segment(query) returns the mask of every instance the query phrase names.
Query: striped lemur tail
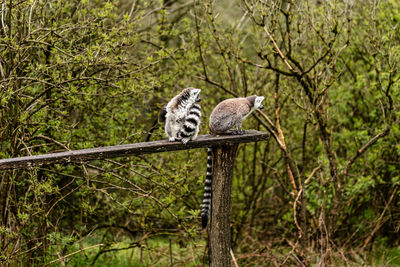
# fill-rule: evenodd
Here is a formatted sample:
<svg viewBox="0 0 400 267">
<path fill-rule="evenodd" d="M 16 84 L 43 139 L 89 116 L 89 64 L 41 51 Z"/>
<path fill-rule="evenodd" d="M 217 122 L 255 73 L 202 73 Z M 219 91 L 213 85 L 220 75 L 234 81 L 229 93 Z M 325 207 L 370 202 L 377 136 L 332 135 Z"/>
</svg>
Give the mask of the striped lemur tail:
<svg viewBox="0 0 400 267">
<path fill-rule="evenodd" d="M 202 220 L 202 229 L 206 228 L 210 214 L 211 209 L 211 205 L 212 179 L 212 150 L 211 148 L 207 148 L 207 170 L 204 189 L 204 194 L 203 198 L 201 214 Z"/>
</svg>

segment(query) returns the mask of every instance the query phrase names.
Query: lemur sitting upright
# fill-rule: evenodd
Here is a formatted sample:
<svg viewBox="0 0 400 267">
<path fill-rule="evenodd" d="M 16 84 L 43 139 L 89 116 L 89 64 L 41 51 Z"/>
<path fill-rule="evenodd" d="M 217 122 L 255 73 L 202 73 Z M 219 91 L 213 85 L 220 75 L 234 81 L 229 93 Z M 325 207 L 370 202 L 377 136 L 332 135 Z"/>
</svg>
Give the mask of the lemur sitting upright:
<svg viewBox="0 0 400 267">
<path fill-rule="evenodd" d="M 165 121 L 165 132 L 170 141 L 180 141 L 185 144 L 190 140 L 194 140 L 197 136 L 199 129 L 201 114 L 201 108 L 199 104 L 200 100 L 199 94 L 202 90 L 194 88 L 186 88 L 179 94 L 173 98 L 171 100 L 162 110 L 159 115 L 159 121 Z"/>
<path fill-rule="evenodd" d="M 231 133 L 236 134 L 243 134 L 246 132 L 241 129 L 242 121 L 255 110 L 263 108 L 262 101 L 264 100 L 264 96 L 258 96 L 254 95 L 244 98 L 235 98 L 227 99 L 221 102 L 215 107 L 210 116 L 209 125 L 210 133 L 215 135 Z M 207 148 L 207 172 L 205 182 L 204 193 L 201 213 L 202 221 L 202 228 L 204 229 L 207 225 L 211 209 L 212 176 L 212 152 L 211 148 Z M 234 126 L 238 127 L 236 131 L 231 130 Z"/>
</svg>

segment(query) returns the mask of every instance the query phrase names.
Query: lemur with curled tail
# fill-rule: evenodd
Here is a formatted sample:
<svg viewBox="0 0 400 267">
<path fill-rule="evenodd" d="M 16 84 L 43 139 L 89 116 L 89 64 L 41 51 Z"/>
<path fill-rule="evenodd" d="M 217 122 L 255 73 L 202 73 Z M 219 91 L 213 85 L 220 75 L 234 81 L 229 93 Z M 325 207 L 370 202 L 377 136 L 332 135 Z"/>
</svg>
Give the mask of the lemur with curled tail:
<svg viewBox="0 0 400 267">
<path fill-rule="evenodd" d="M 190 87 L 185 89 L 179 94 L 173 98 L 171 100 L 162 110 L 159 115 L 159 121 L 165 121 L 165 132 L 170 142 L 171 141 L 180 141 L 185 144 L 190 140 L 194 140 L 197 137 L 199 130 L 201 114 L 201 106 L 197 103 L 201 101 L 199 95 L 201 91 L 200 89 Z"/>
<path fill-rule="evenodd" d="M 263 108 L 262 102 L 265 98 L 262 96 L 253 95 L 245 98 L 235 98 L 227 99 L 221 102 L 215 107 L 210 116 L 209 125 L 210 133 L 215 135 L 222 134 L 245 134 L 245 131 L 241 128 L 243 120 L 255 110 Z M 204 229 L 207 225 L 210 214 L 211 208 L 212 180 L 212 152 L 211 148 L 207 148 L 207 172 L 205 182 L 204 193 L 201 213 L 202 221 L 202 228 Z M 231 129 L 236 126 L 237 130 L 233 130 Z"/>
</svg>

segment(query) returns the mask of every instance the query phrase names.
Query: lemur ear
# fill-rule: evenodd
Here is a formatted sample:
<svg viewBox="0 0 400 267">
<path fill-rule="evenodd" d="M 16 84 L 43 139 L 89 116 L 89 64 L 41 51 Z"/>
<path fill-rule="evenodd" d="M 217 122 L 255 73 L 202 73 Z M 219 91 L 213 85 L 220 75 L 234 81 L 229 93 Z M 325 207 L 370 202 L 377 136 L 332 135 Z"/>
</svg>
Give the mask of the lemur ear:
<svg viewBox="0 0 400 267">
<path fill-rule="evenodd" d="M 199 94 L 201 91 L 201 89 L 194 88 L 192 91 L 194 94 Z"/>
</svg>

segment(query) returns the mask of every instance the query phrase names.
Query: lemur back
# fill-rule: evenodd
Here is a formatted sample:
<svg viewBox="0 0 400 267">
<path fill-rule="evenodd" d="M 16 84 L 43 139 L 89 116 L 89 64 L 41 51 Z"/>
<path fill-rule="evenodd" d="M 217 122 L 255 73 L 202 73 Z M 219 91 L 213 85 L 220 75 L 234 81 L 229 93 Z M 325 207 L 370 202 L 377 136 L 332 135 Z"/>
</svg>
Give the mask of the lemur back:
<svg viewBox="0 0 400 267">
<path fill-rule="evenodd" d="M 242 134 L 246 133 L 241 128 L 243 120 L 256 109 L 261 109 L 264 107 L 261 103 L 265 97 L 253 95 L 245 98 L 234 98 L 225 100 L 221 102 L 215 107 L 210 116 L 209 129 L 212 134 L 225 134 L 230 133 Z M 211 148 L 208 148 L 207 153 L 207 172 L 205 182 L 204 193 L 201 213 L 203 230 L 207 225 L 211 210 L 212 182 L 212 159 L 211 155 L 212 153 Z M 231 129 L 236 126 L 238 131 L 231 131 Z"/>
<path fill-rule="evenodd" d="M 192 110 L 195 104 L 199 106 L 199 105 L 195 103 L 200 101 L 199 94 L 201 91 L 200 89 L 192 88 L 185 88 L 181 93 L 174 97 L 160 113 L 160 118 L 161 120 L 165 118 L 165 132 L 170 141 L 183 140 L 183 138 L 179 136 L 181 132 L 185 125 L 189 128 L 191 120 L 189 120 L 190 114 L 190 110 Z M 189 139 L 185 138 L 183 142 L 188 142 L 186 141 L 192 140 L 197 137 L 197 133 L 196 136 L 193 135 L 189 136 Z M 197 127 L 200 123 L 200 120 L 198 120 Z"/>
</svg>

